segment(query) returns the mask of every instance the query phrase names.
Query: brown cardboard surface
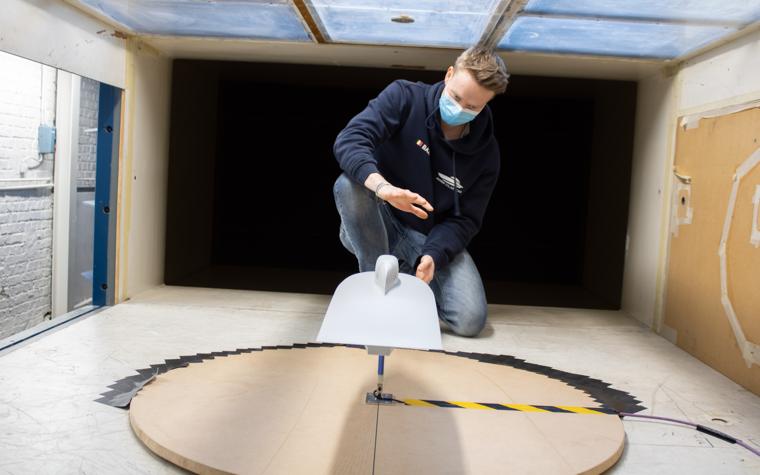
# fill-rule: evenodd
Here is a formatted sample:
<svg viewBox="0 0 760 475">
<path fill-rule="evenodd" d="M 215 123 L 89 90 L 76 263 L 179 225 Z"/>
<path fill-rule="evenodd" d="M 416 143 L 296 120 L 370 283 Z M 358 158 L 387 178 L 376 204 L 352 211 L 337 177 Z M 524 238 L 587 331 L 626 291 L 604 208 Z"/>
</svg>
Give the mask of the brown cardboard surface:
<svg viewBox="0 0 760 475">
<path fill-rule="evenodd" d="M 134 431 L 154 452 L 180 466 L 199 473 L 371 473 L 377 407 L 364 404 L 365 392 L 375 384 L 373 374 L 375 359 L 362 352 L 346 348 L 311 348 L 303 349 L 266 351 L 220 358 L 173 370 L 158 377 L 133 398 L 130 409 L 130 418 Z"/>
<path fill-rule="evenodd" d="M 625 435 L 619 417 L 612 415 L 598 415 L 520 412 L 402 406 L 380 407 L 376 465 L 376 474 L 421 473 L 553 473 L 600 473 L 613 465 L 622 453 Z M 598 403 L 581 391 L 548 377 L 513 368 L 435 353 L 405 352 L 402 358 L 395 359 L 395 352 L 387 363 L 393 366 L 386 379 L 386 388 L 394 393 L 394 397 L 437 400 L 597 407 Z"/>
<path fill-rule="evenodd" d="M 678 236 L 671 237 L 664 323 L 677 331 L 677 345 L 760 396 L 760 366 L 748 368 L 741 354 L 721 301 L 720 262 L 718 252 L 735 172 L 738 166 L 760 147 L 760 109 L 756 108 L 716 118 L 703 119 L 697 128 L 686 130 L 678 128 L 675 165 L 679 172 L 692 177 L 691 189 L 692 223 L 679 226 Z M 757 167 L 741 180 L 727 246 L 728 294 L 746 337 L 755 344 L 760 344 L 760 250 L 750 244 L 750 228 L 752 221 L 752 197 L 756 185 L 760 183 L 760 171 Z"/>
<path fill-rule="evenodd" d="M 754 247 L 750 241 L 754 206 L 752 201 L 757 185 L 760 185 L 760 164 L 742 179 L 738 192 L 735 212 L 732 222 L 731 232 L 727 246 L 727 255 L 729 294 L 736 313 L 740 318 L 743 330 L 748 340 L 760 345 L 760 248 Z M 758 146 L 760 150 L 760 132 L 758 132 Z"/>
<path fill-rule="evenodd" d="M 359 349 L 337 347 L 273 350 L 228 356 L 179 368 L 158 376 L 132 399 L 129 418 L 136 434 L 154 452 L 178 465 L 199 473 L 372 473 L 374 460 L 376 473 L 523 473 L 531 471 L 543 473 L 598 473 L 614 464 L 622 453 L 625 436 L 621 421 L 615 416 L 401 406 L 374 406 L 365 404 L 364 395 L 375 387 L 376 358 Z M 440 353 L 395 350 L 386 360 L 386 390 L 398 398 L 597 407 L 598 403 L 581 391 L 562 382 L 523 370 Z M 376 432 L 378 453 L 374 457 Z"/>
</svg>

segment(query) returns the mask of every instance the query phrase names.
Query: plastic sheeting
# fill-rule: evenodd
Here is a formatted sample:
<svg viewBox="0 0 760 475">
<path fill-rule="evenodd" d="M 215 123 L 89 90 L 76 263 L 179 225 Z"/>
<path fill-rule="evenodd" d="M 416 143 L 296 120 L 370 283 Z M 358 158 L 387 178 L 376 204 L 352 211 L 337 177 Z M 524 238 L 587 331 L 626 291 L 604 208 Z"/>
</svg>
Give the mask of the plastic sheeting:
<svg viewBox="0 0 760 475">
<path fill-rule="evenodd" d="M 286 0 L 199 1 L 195 0 L 79 0 L 79 2 L 95 9 L 135 32 L 153 35 L 252 38 L 303 41 L 311 41 L 306 29 L 299 18 L 296 10 L 292 3 Z"/>
</svg>

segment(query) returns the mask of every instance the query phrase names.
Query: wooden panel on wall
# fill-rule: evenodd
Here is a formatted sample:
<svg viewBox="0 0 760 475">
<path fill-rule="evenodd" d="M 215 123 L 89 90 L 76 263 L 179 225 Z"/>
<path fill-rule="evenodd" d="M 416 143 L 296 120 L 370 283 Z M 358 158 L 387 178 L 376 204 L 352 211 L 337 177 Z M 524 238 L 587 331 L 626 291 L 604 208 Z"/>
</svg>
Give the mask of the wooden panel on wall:
<svg viewBox="0 0 760 475">
<path fill-rule="evenodd" d="M 752 244 L 752 235 L 755 194 L 760 184 L 760 164 L 751 160 L 760 155 L 760 109 L 756 108 L 715 118 L 702 119 L 696 128 L 678 130 L 675 163 L 677 173 L 692 177 L 689 194 L 680 193 L 673 204 L 675 216 L 683 219 L 681 208 L 692 207 L 691 223 L 682 223 L 672 230 L 665 308 L 665 324 L 677 331 L 677 345 L 746 388 L 760 395 L 760 365 L 754 364 L 741 351 L 741 338 L 731 326 L 728 307 L 732 308 L 745 339 L 756 345 L 760 343 L 760 248 Z M 721 258 L 719 251 L 726 224 L 725 271 L 725 286 L 721 286 Z M 735 206 L 730 214 L 730 196 L 736 183 Z M 741 166 L 746 173 L 736 173 Z M 722 288 L 727 299 L 722 300 Z"/>
</svg>

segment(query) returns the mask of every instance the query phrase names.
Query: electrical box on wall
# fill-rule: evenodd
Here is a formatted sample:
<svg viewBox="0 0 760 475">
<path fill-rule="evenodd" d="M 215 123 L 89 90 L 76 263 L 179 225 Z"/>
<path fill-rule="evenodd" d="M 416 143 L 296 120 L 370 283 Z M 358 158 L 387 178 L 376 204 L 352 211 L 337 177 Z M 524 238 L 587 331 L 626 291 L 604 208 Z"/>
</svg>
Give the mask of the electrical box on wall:
<svg viewBox="0 0 760 475">
<path fill-rule="evenodd" d="M 56 133 L 56 129 L 57 128 L 45 125 L 40 125 L 38 129 L 38 149 L 40 154 L 54 153 L 55 145 Z"/>
</svg>

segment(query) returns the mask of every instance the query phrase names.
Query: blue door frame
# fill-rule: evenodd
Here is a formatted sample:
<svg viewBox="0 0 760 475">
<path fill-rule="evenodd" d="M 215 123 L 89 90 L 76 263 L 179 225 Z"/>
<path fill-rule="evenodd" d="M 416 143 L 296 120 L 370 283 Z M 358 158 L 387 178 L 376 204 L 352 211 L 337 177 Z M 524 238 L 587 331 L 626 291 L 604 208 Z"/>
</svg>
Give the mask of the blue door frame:
<svg viewBox="0 0 760 475">
<path fill-rule="evenodd" d="M 116 209 L 116 195 L 118 175 L 119 139 L 122 90 L 101 82 L 99 94 L 98 131 L 97 137 L 96 166 L 95 206 L 93 273 L 93 296 L 92 301 L 94 306 L 112 305 L 114 301 Z"/>
</svg>

